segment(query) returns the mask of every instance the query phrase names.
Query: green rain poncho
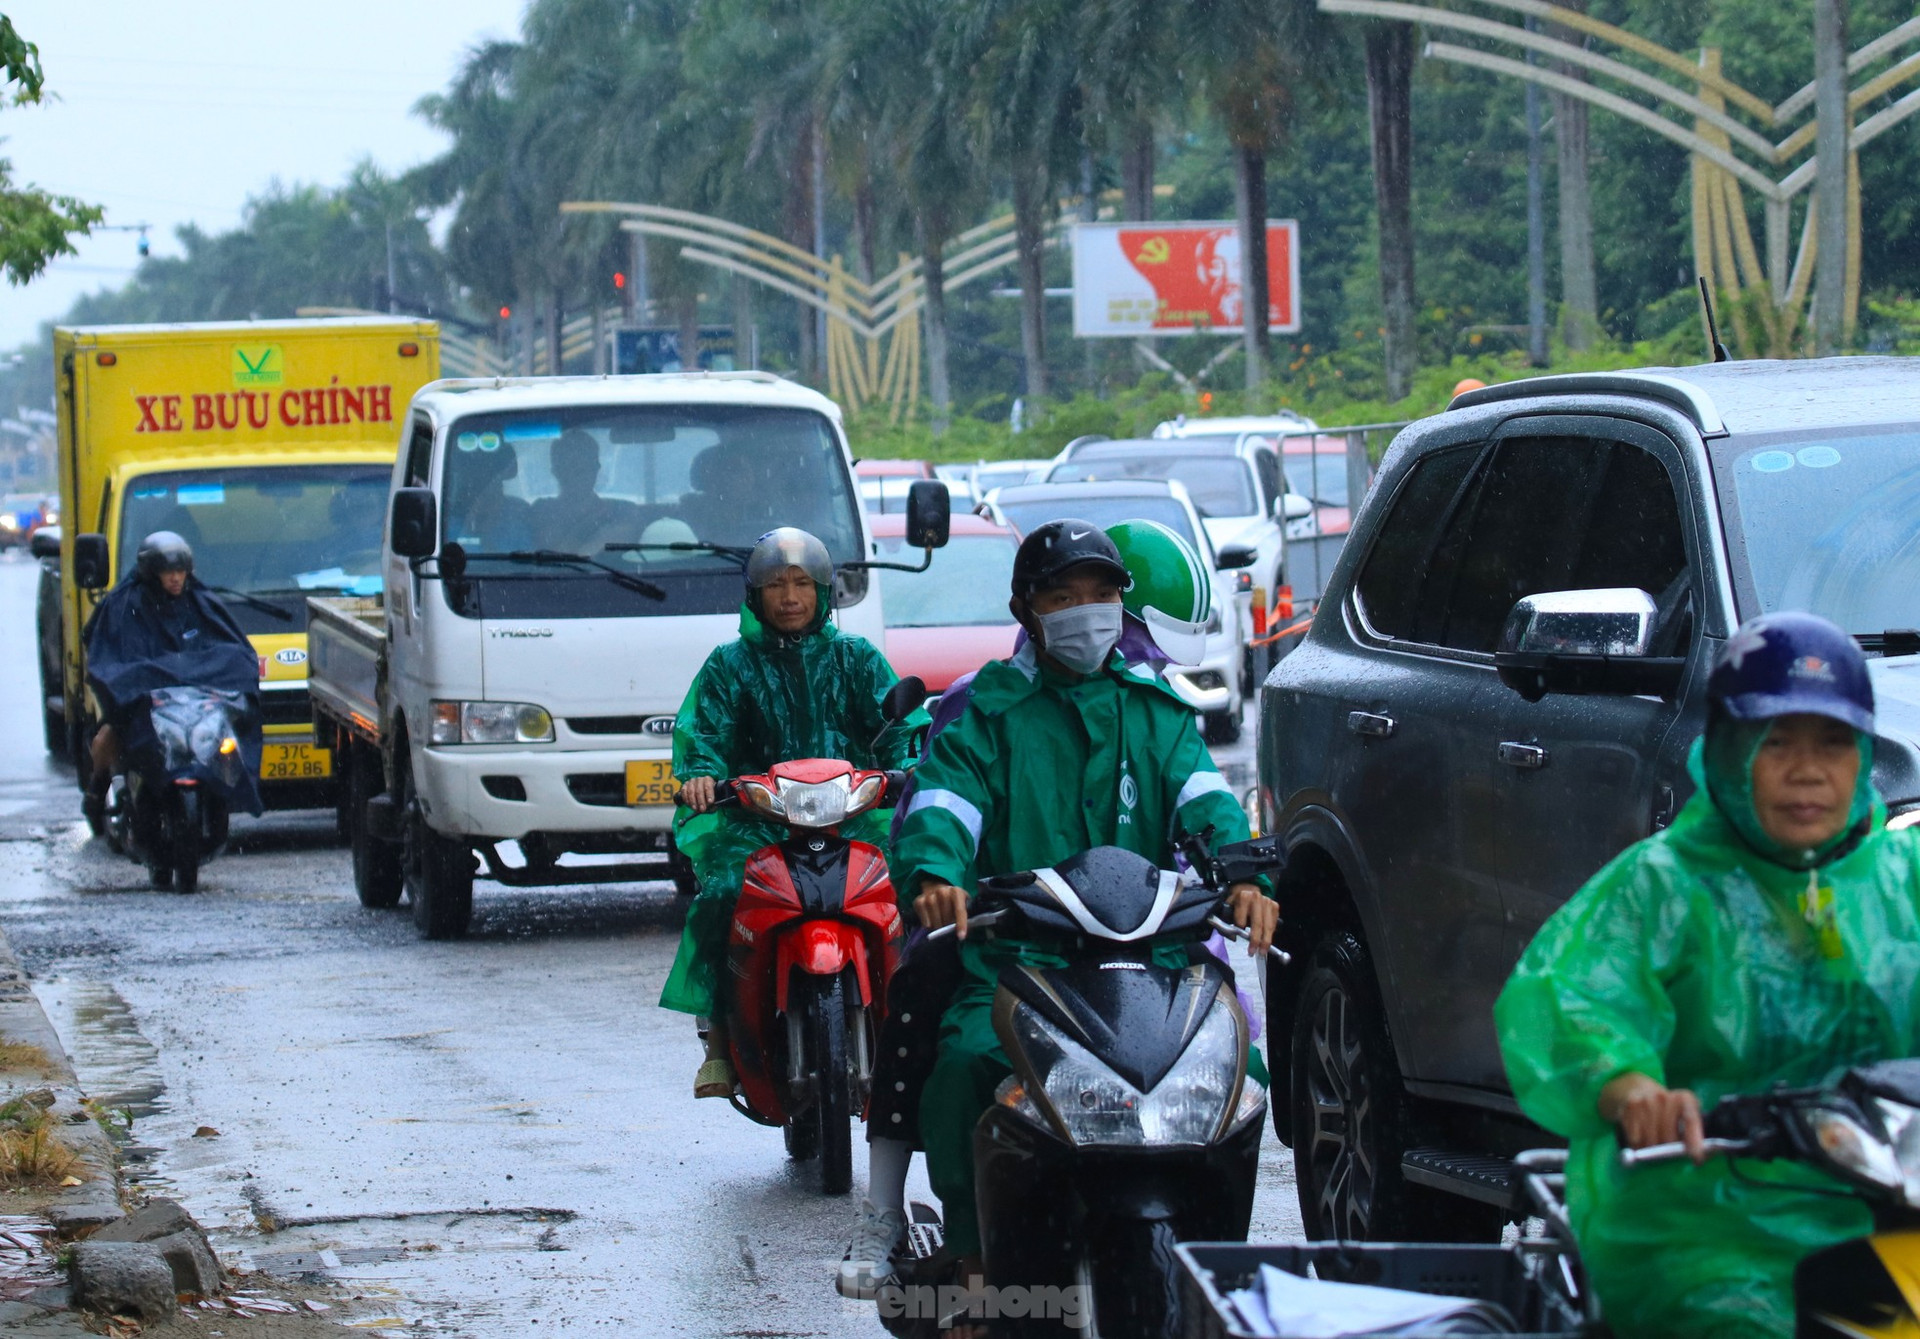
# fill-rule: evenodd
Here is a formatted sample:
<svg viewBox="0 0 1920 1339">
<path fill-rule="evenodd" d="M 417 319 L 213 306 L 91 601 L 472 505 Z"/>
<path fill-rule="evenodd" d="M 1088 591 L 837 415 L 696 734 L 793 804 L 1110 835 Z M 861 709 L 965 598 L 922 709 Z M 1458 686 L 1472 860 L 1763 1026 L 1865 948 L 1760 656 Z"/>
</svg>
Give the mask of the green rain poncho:
<svg viewBox="0 0 1920 1339">
<path fill-rule="evenodd" d="M 1508 1078 L 1525 1113 L 1570 1141 L 1568 1204 L 1589 1276 L 1614 1331 L 1623 1336 L 1790 1336 L 1793 1331 L 1792 1270 L 1801 1256 L 1871 1230 L 1868 1208 L 1825 1175 L 1801 1164 L 1723 1159 L 1622 1170 L 1614 1131 L 1596 1112 L 1603 1085 L 1636 1070 L 1671 1088 L 1693 1089 L 1706 1110 L 1725 1095 L 1826 1082 L 1847 1066 L 1920 1053 L 1920 848 L 1913 833 L 1885 831 L 1884 813 L 1867 780 L 1870 745 L 1864 738 L 1854 827 L 1821 852 L 1773 850 L 1751 806 L 1751 761 L 1765 728 L 1721 723 L 1692 759 L 1698 790 L 1669 829 L 1633 846 L 1602 870 L 1541 928 L 1495 1005 Z"/>
<path fill-rule="evenodd" d="M 1175 834 L 1215 827 L 1215 845 L 1247 838 L 1246 816 L 1199 738 L 1192 713 L 1151 670 L 1111 657 L 1108 672 L 1083 678 L 1043 669 L 1030 645 L 1005 662 L 992 662 L 977 674 L 967 712 L 935 736 L 895 842 L 891 863 L 897 893 L 908 912 L 923 879 L 975 890 L 977 877 L 1049 866 L 1095 846 L 1115 844 L 1170 868 Z M 1059 965 L 1040 945 L 968 939 L 960 951 L 967 976 L 942 1022 L 940 1055 L 923 1093 L 919 1111 L 931 1185 L 943 1201 L 947 1244 L 960 1255 L 980 1249 L 973 1191 L 972 1130 L 1010 1066 L 991 1027 L 991 1006 L 1000 964 L 1014 958 Z M 1186 962 L 1186 947 L 1180 945 L 1169 961 Z"/>
<path fill-rule="evenodd" d="M 862 637 L 838 632 L 830 623 L 793 639 L 771 632 L 743 605 L 740 639 L 717 648 L 703 665 L 680 708 L 674 729 L 674 776 L 681 782 L 700 775 L 720 779 L 767 771 L 778 762 L 809 758 L 837 758 L 864 769 L 904 767 L 921 714 L 883 734 L 880 702 L 897 677 L 881 653 Z M 693 866 L 700 890 L 689 907 L 679 951 L 660 998 L 663 1008 L 711 1016 L 731 918 L 749 856 L 786 835 L 787 828 L 729 808 L 697 815 L 682 807 L 675 815 L 675 842 Z M 843 834 L 885 849 L 890 811 L 874 809 L 841 826 Z"/>
</svg>

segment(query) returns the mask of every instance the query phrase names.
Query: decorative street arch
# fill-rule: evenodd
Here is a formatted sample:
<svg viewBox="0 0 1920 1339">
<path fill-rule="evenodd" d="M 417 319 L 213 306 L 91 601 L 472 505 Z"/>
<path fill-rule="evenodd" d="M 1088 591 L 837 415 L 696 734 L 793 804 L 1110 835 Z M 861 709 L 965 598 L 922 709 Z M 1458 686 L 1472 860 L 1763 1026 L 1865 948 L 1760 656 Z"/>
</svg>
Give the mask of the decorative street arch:
<svg viewBox="0 0 1920 1339">
<path fill-rule="evenodd" d="M 1571 65 L 1652 100 L 1654 106 L 1571 75 L 1474 46 L 1432 40 L 1423 48 L 1426 56 L 1529 81 L 1633 121 L 1688 149 L 1692 156 L 1693 247 L 1696 273 L 1724 293 L 1762 292 L 1772 300 L 1761 305 L 1768 348 L 1777 356 L 1791 351 L 1820 245 L 1813 208 L 1808 208 L 1796 250 L 1790 239 L 1792 201 L 1816 182 L 1817 161 L 1808 154 L 1817 136 L 1817 118 L 1809 118 L 1777 142 L 1763 133 L 1795 122 L 1815 104 L 1812 82 L 1774 106 L 1723 75 L 1718 49 L 1703 49 L 1695 60 L 1586 14 L 1541 0 L 1475 0 L 1479 4 L 1582 33 L 1685 79 L 1686 87 L 1600 52 L 1515 23 L 1401 0 L 1317 0 L 1322 12 L 1411 23 L 1513 47 Z M 1852 117 L 1865 106 L 1920 77 L 1920 49 L 1893 59 L 1920 42 L 1920 16 L 1859 47 L 1846 61 L 1849 79 L 1891 61 L 1849 91 L 1845 323 L 1849 333 L 1857 319 L 1860 285 L 1860 204 L 1858 152 L 1920 110 L 1919 88 L 1855 124 Z M 1754 244 L 1742 188 L 1754 190 L 1763 203 L 1765 258 Z M 1746 343 L 1745 306 L 1732 305 L 1737 334 Z M 1684 114 L 1690 122 L 1668 116 L 1662 107 Z"/>
<path fill-rule="evenodd" d="M 894 422 L 918 401 L 921 345 L 920 314 L 925 302 L 921 260 L 902 254 L 894 270 L 868 283 L 849 271 L 839 255 L 823 259 L 780 238 L 719 218 L 657 205 L 623 202 L 573 201 L 560 205 L 562 214 L 619 214 L 623 230 L 682 243 L 680 257 L 746 278 L 823 312 L 827 318 L 826 360 L 830 395 L 852 412 L 870 401 L 887 401 Z M 1011 214 L 959 233 L 944 259 L 944 291 L 951 292 L 1016 262 L 1017 243 Z"/>
</svg>

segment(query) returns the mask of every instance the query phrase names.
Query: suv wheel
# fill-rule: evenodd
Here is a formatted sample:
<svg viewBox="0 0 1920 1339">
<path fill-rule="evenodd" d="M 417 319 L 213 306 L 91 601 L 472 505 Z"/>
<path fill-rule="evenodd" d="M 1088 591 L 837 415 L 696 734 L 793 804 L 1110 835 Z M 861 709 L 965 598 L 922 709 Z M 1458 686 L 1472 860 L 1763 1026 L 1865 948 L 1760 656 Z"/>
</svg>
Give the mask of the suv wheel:
<svg viewBox="0 0 1920 1339">
<path fill-rule="evenodd" d="M 1505 1216 L 1492 1207 L 1406 1183 L 1401 1172 L 1402 1155 L 1415 1144 L 1412 1122 L 1364 947 L 1352 933 L 1337 930 L 1322 940 L 1313 954 L 1301 985 L 1292 1038 L 1294 1156 L 1304 1226 L 1309 1238 L 1386 1241 L 1498 1241 Z"/>
</svg>

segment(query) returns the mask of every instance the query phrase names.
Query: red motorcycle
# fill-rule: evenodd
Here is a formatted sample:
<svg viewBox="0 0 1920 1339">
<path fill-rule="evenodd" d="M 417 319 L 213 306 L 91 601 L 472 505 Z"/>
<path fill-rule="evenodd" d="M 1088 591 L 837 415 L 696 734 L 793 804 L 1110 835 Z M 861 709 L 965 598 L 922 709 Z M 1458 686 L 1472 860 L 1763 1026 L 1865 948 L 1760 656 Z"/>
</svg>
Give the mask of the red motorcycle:
<svg viewBox="0 0 1920 1339">
<path fill-rule="evenodd" d="M 877 1033 L 903 927 L 883 851 L 839 834 L 839 824 L 897 798 L 906 774 L 857 769 L 842 760 L 814 759 L 777 764 L 768 774 L 737 777 L 720 788 L 721 802 L 790 827 L 790 835 L 749 858 L 729 934 L 730 1052 L 738 1083 L 733 1106 L 757 1123 L 783 1126 L 788 1154 L 796 1159 L 820 1158 L 824 1193 L 847 1193 L 852 1179 L 851 1119 L 867 1110 Z"/>
</svg>

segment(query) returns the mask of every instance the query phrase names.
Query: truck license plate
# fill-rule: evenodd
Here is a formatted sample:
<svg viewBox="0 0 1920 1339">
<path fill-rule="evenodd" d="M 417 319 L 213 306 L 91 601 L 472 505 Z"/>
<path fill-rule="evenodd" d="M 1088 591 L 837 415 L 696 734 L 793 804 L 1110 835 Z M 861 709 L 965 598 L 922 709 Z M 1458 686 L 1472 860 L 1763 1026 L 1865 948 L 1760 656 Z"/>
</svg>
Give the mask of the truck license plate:
<svg viewBox="0 0 1920 1339">
<path fill-rule="evenodd" d="M 672 774 L 671 759 L 628 760 L 625 765 L 626 799 L 627 806 L 671 805 L 678 788 Z"/>
<path fill-rule="evenodd" d="M 268 744 L 263 747 L 260 777 L 262 781 L 326 779 L 332 775 L 331 750 L 308 744 Z"/>
</svg>

